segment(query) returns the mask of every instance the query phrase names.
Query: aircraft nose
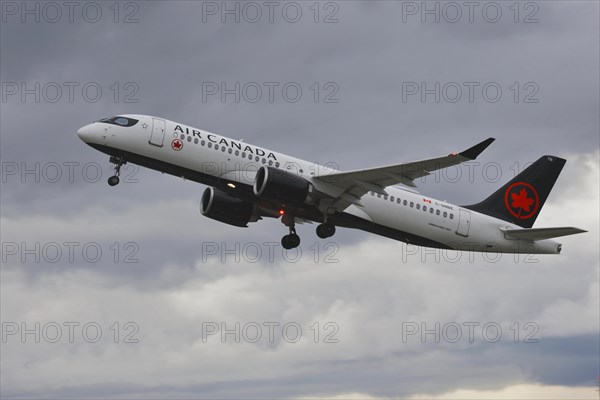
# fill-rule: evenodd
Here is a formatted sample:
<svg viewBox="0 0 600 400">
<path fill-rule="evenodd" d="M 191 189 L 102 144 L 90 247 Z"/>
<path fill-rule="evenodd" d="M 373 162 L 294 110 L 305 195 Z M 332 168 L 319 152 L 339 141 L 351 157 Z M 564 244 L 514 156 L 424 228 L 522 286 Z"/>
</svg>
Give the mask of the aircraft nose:
<svg viewBox="0 0 600 400">
<path fill-rule="evenodd" d="M 81 140 L 85 142 L 89 142 L 93 135 L 93 130 L 90 123 L 88 125 L 81 127 L 77 132 L 77 133 Z"/>
</svg>

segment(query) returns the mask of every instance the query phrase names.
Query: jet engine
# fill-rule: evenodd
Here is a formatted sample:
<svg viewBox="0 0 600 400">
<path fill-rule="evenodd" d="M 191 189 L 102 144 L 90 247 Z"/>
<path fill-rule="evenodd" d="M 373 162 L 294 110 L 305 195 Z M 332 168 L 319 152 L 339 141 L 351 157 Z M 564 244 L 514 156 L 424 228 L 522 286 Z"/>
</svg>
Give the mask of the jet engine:
<svg viewBox="0 0 600 400">
<path fill-rule="evenodd" d="M 253 191 L 256 196 L 269 198 L 292 204 L 306 204 L 311 202 L 312 185 L 305 179 L 290 172 L 267 166 L 262 166 L 257 172 L 253 187 Z"/>
<path fill-rule="evenodd" d="M 233 197 L 222 191 L 209 186 L 204 192 L 200 204 L 200 210 L 203 216 L 228 224 L 240 227 L 247 227 L 248 222 L 251 220 L 253 213 L 253 205 L 249 202 Z"/>
</svg>

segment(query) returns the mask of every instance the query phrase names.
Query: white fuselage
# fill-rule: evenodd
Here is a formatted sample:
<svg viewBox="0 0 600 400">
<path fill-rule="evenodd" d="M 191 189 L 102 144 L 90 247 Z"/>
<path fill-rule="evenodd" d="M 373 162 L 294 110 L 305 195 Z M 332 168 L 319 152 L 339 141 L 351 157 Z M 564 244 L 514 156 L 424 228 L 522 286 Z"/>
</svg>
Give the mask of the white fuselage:
<svg viewBox="0 0 600 400">
<path fill-rule="evenodd" d="M 253 185 L 256 172 L 262 165 L 268 165 L 295 173 L 310 181 L 312 177 L 336 174 L 337 170 L 270 150 L 165 119 L 142 115 L 125 115 L 140 120 L 135 126 L 127 127 L 98 122 L 85 126 L 78 131 L 79 136 L 88 144 L 100 150 L 108 149 L 119 150 L 172 166 L 201 173 L 207 177 L 236 185 Z M 377 225 L 431 240 L 457 250 L 511 253 L 555 254 L 560 252 L 560 244 L 552 240 L 530 241 L 506 239 L 500 228 L 518 229 L 519 227 L 508 222 L 398 187 L 387 187 L 388 196 L 369 192 L 360 199 L 362 206 L 351 205 L 345 209 L 344 213 Z M 202 183 L 211 184 L 210 178 Z"/>
</svg>

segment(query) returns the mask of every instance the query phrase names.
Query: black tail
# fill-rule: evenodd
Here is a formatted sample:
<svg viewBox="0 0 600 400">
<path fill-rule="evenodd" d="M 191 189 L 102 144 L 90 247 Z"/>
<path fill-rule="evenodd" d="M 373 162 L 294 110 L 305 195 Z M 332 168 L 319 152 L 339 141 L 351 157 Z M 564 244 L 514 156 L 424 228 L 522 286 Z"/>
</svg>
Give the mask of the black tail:
<svg viewBox="0 0 600 400">
<path fill-rule="evenodd" d="M 465 206 L 466 208 L 510 222 L 525 228 L 531 228 L 543 206 L 563 167 L 567 160 L 552 156 L 543 156 L 493 194 L 483 201 L 477 204 Z"/>
</svg>

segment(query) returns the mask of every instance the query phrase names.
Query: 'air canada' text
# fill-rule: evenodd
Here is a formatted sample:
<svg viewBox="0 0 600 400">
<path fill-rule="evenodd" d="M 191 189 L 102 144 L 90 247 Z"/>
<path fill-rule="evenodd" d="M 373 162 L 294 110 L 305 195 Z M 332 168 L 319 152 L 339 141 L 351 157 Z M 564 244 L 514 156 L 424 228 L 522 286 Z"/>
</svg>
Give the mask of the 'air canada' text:
<svg viewBox="0 0 600 400">
<path fill-rule="evenodd" d="M 239 143 L 230 139 L 222 138 L 218 138 L 217 135 L 211 134 L 207 134 L 206 139 L 210 142 L 217 144 L 226 146 L 235 149 L 246 152 L 277 161 L 277 159 L 273 152 L 267 152 L 265 150 L 247 145 L 243 146 Z M 173 132 L 180 132 L 187 135 L 191 135 L 200 139 L 203 139 L 200 131 L 186 127 L 184 128 L 180 125 L 176 125 Z"/>
</svg>

